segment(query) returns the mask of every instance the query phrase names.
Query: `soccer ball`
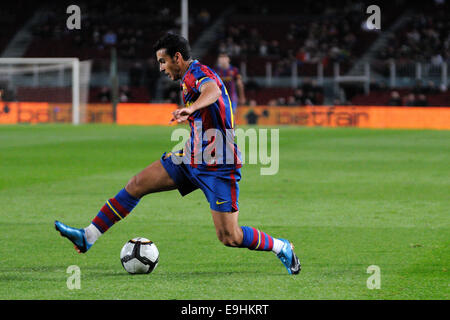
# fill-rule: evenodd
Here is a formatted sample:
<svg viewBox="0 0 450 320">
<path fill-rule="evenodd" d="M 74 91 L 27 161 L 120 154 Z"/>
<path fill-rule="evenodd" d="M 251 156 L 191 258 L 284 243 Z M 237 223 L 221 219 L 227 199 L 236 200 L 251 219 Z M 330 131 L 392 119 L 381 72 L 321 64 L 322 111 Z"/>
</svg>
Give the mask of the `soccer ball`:
<svg viewBox="0 0 450 320">
<path fill-rule="evenodd" d="M 128 241 L 123 247 L 120 253 L 120 258 L 122 265 L 127 272 L 131 274 L 142 274 L 151 273 L 156 267 L 159 261 L 159 253 L 158 249 L 154 243 L 148 239 L 139 237 L 137 237 Z"/>
</svg>

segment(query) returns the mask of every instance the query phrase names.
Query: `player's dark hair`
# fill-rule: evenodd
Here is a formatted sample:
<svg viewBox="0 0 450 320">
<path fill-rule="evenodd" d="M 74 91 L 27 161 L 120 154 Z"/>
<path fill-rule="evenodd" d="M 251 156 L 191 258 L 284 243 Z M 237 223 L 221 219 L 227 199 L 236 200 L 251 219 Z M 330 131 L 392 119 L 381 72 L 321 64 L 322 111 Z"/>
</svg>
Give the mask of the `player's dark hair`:
<svg viewBox="0 0 450 320">
<path fill-rule="evenodd" d="M 191 49 L 188 41 L 183 37 L 177 34 L 171 33 L 167 33 L 157 41 L 153 47 L 154 51 L 155 52 L 161 49 L 166 49 L 166 53 L 171 57 L 175 56 L 176 52 L 180 52 L 184 60 L 188 60 L 191 56 Z"/>
</svg>

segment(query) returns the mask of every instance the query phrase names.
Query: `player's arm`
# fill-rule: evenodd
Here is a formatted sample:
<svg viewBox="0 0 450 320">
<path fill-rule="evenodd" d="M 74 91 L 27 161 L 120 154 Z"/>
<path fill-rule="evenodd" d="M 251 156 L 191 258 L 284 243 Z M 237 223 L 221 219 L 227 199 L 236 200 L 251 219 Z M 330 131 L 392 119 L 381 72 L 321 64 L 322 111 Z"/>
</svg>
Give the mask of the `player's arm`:
<svg viewBox="0 0 450 320">
<path fill-rule="evenodd" d="M 182 122 L 188 119 L 189 116 L 194 112 L 198 110 L 206 107 L 212 104 L 218 100 L 222 93 L 220 89 L 214 81 L 207 81 L 199 88 L 200 94 L 197 100 L 187 108 L 178 109 L 172 112 L 173 116 L 171 122 L 176 120 L 178 122 Z"/>
<path fill-rule="evenodd" d="M 246 99 L 245 95 L 244 86 L 241 75 L 239 73 L 236 78 L 236 83 L 238 91 L 239 103 L 239 104 L 243 105 L 246 103 Z"/>
</svg>

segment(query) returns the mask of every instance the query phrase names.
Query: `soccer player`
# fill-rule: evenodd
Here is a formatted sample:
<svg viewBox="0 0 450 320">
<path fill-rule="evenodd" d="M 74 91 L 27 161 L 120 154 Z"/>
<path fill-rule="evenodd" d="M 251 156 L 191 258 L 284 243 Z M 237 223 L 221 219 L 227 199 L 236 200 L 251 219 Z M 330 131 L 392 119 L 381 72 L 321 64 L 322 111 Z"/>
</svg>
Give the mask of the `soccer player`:
<svg viewBox="0 0 450 320">
<path fill-rule="evenodd" d="M 225 85 L 229 94 L 232 104 L 233 113 L 235 114 L 238 103 L 242 105 L 245 104 L 246 98 L 245 99 L 244 85 L 240 74 L 238 68 L 231 65 L 230 62 L 230 58 L 227 53 L 220 53 L 217 61 L 218 65 L 216 70 L 215 70 Z"/>
<path fill-rule="evenodd" d="M 289 274 L 298 274 L 300 270 L 300 262 L 294 252 L 292 243 L 285 239 L 279 239 L 249 226 L 239 226 L 238 221 L 239 208 L 238 203 L 239 190 L 238 183 L 241 177 L 241 169 L 240 153 L 234 141 L 234 123 L 230 99 L 225 86 L 219 76 L 210 68 L 191 58 L 190 47 L 186 39 L 178 35 L 169 33 L 157 41 L 154 47 L 160 71 L 165 73 L 172 81 L 181 80 L 181 85 L 185 107 L 174 111 L 172 121 L 181 122 L 188 120 L 191 128 L 191 135 L 185 146 L 184 151 L 163 154 L 161 158 L 130 179 L 124 188 L 115 196 L 109 199 L 86 228 L 76 229 L 55 220 L 55 227 L 62 235 L 72 241 L 77 251 L 83 253 L 90 249 L 96 240 L 117 222 L 125 218 L 139 202 L 143 196 L 153 193 L 177 189 L 183 196 L 197 189 L 202 189 L 209 203 L 218 239 L 227 246 L 274 252 L 286 267 Z M 198 134 L 200 125 L 205 132 L 210 128 L 217 134 L 206 141 Z M 198 152 L 203 153 L 212 146 L 211 155 L 215 155 L 212 161 L 196 158 Z M 224 141 L 222 150 L 214 141 L 220 140 Z M 232 139 L 224 137 L 232 132 Z"/>
</svg>

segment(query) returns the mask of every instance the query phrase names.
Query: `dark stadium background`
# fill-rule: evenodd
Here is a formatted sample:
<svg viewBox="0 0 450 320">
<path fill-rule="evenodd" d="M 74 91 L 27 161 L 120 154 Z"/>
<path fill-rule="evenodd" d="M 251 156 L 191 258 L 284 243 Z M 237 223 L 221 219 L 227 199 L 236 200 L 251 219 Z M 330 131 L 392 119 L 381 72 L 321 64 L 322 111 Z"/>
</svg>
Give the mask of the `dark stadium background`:
<svg viewBox="0 0 450 320">
<path fill-rule="evenodd" d="M 450 57 L 450 10 L 448 1 L 443 0 L 410 2 L 402 0 L 382 1 L 319 1 L 314 0 L 294 1 L 236 1 L 218 2 L 197 0 L 189 2 L 189 37 L 195 58 L 208 65 L 215 66 L 217 54 L 223 50 L 231 55 L 232 63 L 241 69 L 246 87 L 247 105 L 378 105 L 409 106 L 448 106 L 450 102 L 447 82 Z M 0 55 L 5 58 L 18 51 L 20 57 L 74 57 L 92 61 L 92 71 L 88 97 L 90 103 L 111 101 L 110 71 L 112 47 L 116 49 L 118 74 L 119 102 L 169 102 L 180 103 L 179 86 L 159 76 L 152 49 L 155 40 L 167 31 L 180 32 L 181 14 L 180 1 L 65 1 L 31 1 L 19 0 L 3 3 L 0 15 Z M 58 92 L 50 88 L 15 87 L 9 89 L 6 83 L 0 81 L 3 101 L 50 101 L 58 98 Z M 364 25 L 369 15 L 365 9 L 372 4 L 380 5 L 381 13 L 381 30 L 367 30 Z M 81 30 L 66 30 L 67 16 L 66 9 L 71 3 L 81 7 Z M 367 64 L 370 73 L 369 80 L 345 81 L 335 82 L 336 68 L 341 76 L 364 76 Z M 24 32 L 30 35 L 10 48 L 13 38 Z"/>
<path fill-rule="evenodd" d="M 45 300 L 116 300 L 95 309 L 100 311 L 125 312 L 127 317 L 141 310 L 148 317 L 156 313 L 151 300 L 170 300 L 170 307 L 161 311 L 179 314 L 185 300 L 234 300 L 290 300 L 424 300 L 449 298 L 450 232 L 450 95 L 448 82 L 450 59 L 450 0 L 407 1 L 337 0 L 268 1 L 158 0 L 103 1 L 98 0 L 42 1 L 17 0 L 1 2 L 0 11 L 0 300 L 39 300 L 33 307 Z M 239 105 L 234 116 L 237 137 L 244 135 L 242 179 L 239 185 L 239 223 L 291 240 L 302 263 L 302 273 L 292 278 L 276 257 L 265 253 L 227 247 L 218 241 L 208 204 L 201 190 L 180 198 L 176 190 L 147 196 L 128 217 L 105 234 L 88 253 L 81 255 L 54 230 L 55 219 L 79 228 L 87 225 L 106 201 L 125 185 L 130 178 L 176 146 L 178 128 L 189 134 L 187 123 L 168 125 L 173 111 L 182 106 L 180 84 L 160 75 L 151 46 L 166 32 L 184 33 L 183 3 L 188 3 L 188 37 L 196 60 L 215 68 L 218 53 L 227 52 L 244 77 L 246 103 Z M 149 275 L 131 276 L 123 269 L 118 255 L 125 242 L 138 236 L 153 240 L 161 253 L 158 268 Z M 79 5 L 82 29 L 67 29 L 68 6 Z M 367 30 L 368 6 L 380 7 L 381 30 Z M 81 289 L 72 290 L 67 284 L 69 265 L 81 269 Z M 116 303 L 117 299 L 145 299 L 143 307 Z M 336 307 L 324 308 L 310 303 L 316 314 L 328 309 L 336 315 Z M 273 164 L 277 174 L 263 175 L 261 170 Z M 402 313 L 423 306 L 415 301 L 402 309 Z M 375 270 L 379 267 L 379 286 L 371 286 Z M 296 313 L 304 315 L 304 306 L 290 304 Z M 279 318 L 277 309 L 271 307 L 270 319 Z M 371 313 L 379 309 L 379 303 L 366 306 Z M 270 164 L 260 155 L 270 151 Z M 21 308 L 12 302 L 15 316 Z"/>
</svg>

